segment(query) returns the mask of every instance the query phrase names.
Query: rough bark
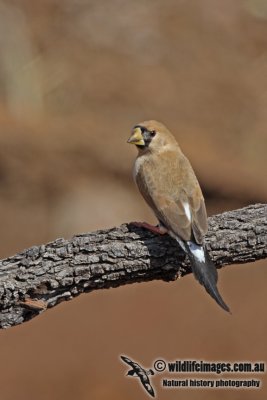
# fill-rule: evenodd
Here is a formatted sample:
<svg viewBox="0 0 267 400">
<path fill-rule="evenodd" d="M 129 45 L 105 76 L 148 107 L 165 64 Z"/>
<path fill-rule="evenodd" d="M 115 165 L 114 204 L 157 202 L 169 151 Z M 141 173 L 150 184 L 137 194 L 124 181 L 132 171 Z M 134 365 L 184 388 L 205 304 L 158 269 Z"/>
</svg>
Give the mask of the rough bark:
<svg viewBox="0 0 267 400">
<path fill-rule="evenodd" d="M 69 240 L 59 239 L 45 245 L 35 246 L 0 262 L 0 328 L 7 328 L 24 322 L 52 307 L 64 300 L 69 300 L 82 293 L 98 289 L 114 287 L 126 284 L 161 279 L 168 281 L 191 272 L 188 260 L 175 241 L 168 236 L 157 236 L 148 231 L 129 224 L 124 224 L 119 227 L 78 235 Z M 214 216 L 209 218 L 209 229 L 206 239 L 207 248 L 218 269 L 225 265 L 250 262 L 267 257 L 267 205 L 256 204 L 248 207 Z"/>
</svg>

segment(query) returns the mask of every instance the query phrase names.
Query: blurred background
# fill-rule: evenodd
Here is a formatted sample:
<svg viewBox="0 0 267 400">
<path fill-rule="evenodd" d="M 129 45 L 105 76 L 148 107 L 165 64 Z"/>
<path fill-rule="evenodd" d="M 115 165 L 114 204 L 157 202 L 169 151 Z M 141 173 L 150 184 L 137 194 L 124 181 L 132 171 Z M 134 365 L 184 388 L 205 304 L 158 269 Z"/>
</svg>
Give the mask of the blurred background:
<svg viewBox="0 0 267 400">
<path fill-rule="evenodd" d="M 154 0 L 47 0 L 40 2 L 29 0 L 0 0 L 0 251 L 2 259 L 30 246 L 88 231 L 110 227 L 134 220 L 154 222 L 153 216 L 134 186 L 131 171 L 136 149 L 126 143 L 131 127 L 142 120 L 157 119 L 166 124 L 175 135 L 192 164 L 202 185 L 210 215 L 216 213 L 267 200 L 266 167 L 267 133 L 267 6 L 266 0 L 168 0 L 164 1 Z M 233 315 L 225 315 L 190 275 L 173 283 L 153 282 L 94 292 L 58 306 L 26 324 L 0 332 L 0 400 L 10 400 L 35 398 L 39 400 L 132 399 L 149 398 L 134 378 L 125 377 L 128 367 L 120 362 L 119 355 L 125 354 L 149 368 L 156 358 L 254 361 L 267 359 L 266 260 L 248 265 L 228 267 L 220 271 L 219 288 Z M 152 378 L 159 399 L 217 399 L 265 399 L 267 392 L 267 375 L 261 376 L 263 387 L 258 390 L 161 390 L 159 375 Z"/>
</svg>

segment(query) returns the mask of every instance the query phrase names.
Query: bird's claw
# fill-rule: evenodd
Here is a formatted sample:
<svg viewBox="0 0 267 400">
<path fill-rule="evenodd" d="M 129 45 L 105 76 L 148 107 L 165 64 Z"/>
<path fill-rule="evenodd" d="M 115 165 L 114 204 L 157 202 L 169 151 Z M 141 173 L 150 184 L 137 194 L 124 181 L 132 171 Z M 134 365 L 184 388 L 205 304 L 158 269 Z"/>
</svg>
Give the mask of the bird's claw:
<svg viewBox="0 0 267 400">
<path fill-rule="evenodd" d="M 145 222 L 131 222 L 131 225 L 133 225 L 137 227 L 146 229 L 156 234 L 158 234 L 163 235 L 167 233 L 167 229 L 160 225 L 155 226 Z"/>
</svg>

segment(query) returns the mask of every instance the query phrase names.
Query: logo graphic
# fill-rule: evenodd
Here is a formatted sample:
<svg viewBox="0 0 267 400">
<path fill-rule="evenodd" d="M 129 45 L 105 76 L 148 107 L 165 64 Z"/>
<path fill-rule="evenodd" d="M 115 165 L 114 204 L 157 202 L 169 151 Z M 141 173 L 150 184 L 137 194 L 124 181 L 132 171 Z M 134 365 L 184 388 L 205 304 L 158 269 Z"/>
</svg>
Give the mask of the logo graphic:
<svg viewBox="0 0 267 400">
<path fill-rule="evenodd" d="M 127 376 L 129 376 L 138 377 L 145 390 L 153 397 L 155 397 L 155 394 L 153 388 L 150 383 L 150 381 L 148 375 L 154 375 L 154 371 L 152 369 L 146 370 L 143 368 L 137 363 L 125 356 L 121 356 L 121 359 L 132 368 L 127 372 Z"/>
</svg>

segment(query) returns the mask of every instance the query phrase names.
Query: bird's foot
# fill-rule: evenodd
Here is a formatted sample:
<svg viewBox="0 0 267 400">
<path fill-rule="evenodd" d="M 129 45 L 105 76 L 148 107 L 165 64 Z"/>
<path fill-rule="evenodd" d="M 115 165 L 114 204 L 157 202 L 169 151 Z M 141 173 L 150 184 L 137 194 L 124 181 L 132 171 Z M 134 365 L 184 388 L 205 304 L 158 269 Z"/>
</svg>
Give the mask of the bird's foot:
<svg viewBox="0 0 267 400">
<path fill-rule="evenodd" d="M 167 229 L 161 225 L 159 225 L 155 226 L 145 222 L 131 222 L 131 224 L 137 227 L 143 228 L 148 230 L 154 233 L 158 234 L 163 235 L 167 233 Z"/>
</svg>

